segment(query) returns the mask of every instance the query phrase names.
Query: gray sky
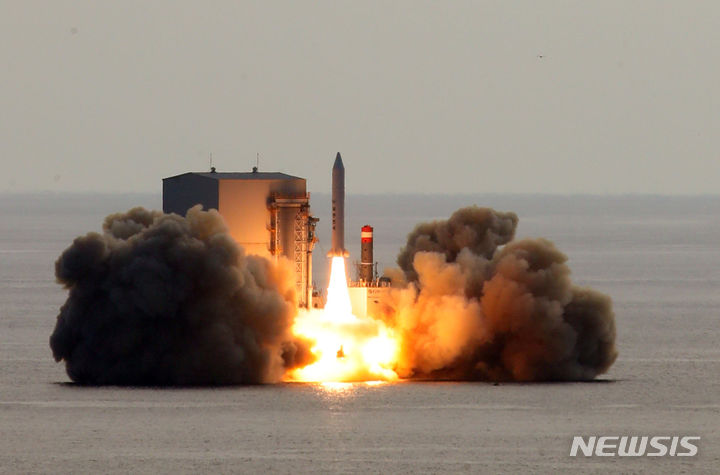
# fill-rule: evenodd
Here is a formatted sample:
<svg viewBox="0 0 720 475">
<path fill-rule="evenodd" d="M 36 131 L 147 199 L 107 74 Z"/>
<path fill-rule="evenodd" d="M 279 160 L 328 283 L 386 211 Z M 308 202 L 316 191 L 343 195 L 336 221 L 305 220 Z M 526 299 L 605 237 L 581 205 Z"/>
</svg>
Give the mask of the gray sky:
<svg viewBox="0 0 720 475">
<path fill-rule="evenodd" d="M 249 170 L 260 151 L 262 169 L 306 176 L 311 191 L 328 191 L 334 153 L 341 151 L 347 168 L 347 188 L 350 193 L 403 192 L 718 193 L 720 177 L 720 3 L 714 1 L 438 2 L 305 1 L 301 2 L 146 1 L 0 1 L 0 191 L 160 191 L 162 177 L 208 168 L 210 151 L 219 170 Z"/>
</svg>

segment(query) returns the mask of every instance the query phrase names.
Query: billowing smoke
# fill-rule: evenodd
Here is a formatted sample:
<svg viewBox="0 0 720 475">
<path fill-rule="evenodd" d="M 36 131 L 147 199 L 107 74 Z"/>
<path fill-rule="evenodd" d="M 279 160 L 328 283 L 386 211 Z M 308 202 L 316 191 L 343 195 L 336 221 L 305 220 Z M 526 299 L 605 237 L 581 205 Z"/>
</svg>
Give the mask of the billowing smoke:
<svg viewBox="0 0 720 475">
<path fill-rule="evenodd" d="M 184 217 L 137 208 L 105 218 L 103 234 L 93 233 L 77 238 L 56 262 L 56 277 L 70 291 L 49 342 L 57 362 L 64 360 L 71 380 L 86 384 L 156 385 L 247 384 L 279 381 L 290 370 L 310 363 L 312 343 L 294 336 L 291 329 L 297 314 L 293 273 L 288 265 L 245 254 L 228 234 L 220 214 L 195 207 Z M 517 215 L 471 206 L 457 211 L 446 221 L 421 224 L 409 235 L 407 244 L 397 259 L 400 267 L 389 272 L 395 288 L 391 292 L 382 318 L 399 340 L 400 350 L 392 369 L 402 378 L 425 379 L 546 381 L 551 380 L 589 380 L 606 371 L 616 359 L 614 317 L 610 299 L 601 293 L 572 285 L 566 256 L 545 239 L 513 240 L 518 220 Z"/>
<path fill-rule="evenodd" d="M 397 289 L 392 290 L 384 320 L 401 335 L 401 352 L 396 371 L 403 378 L 433 379 L 538 381 L 543 380 L 588 380 L 606 371 L 616 359 L 614 316 L 610 299 L 601 293 L 572 285 L 566 256 L 557 250 L 551 242 L 543 239 L 512 241 L 518 220 L 517 215 L 476 207 L 457 210 L 447 221 L 420 224 L 409 236 L 407 244 L 398 257 L 400 268 L 387 272 Z"/>
<path fill-rule="evenodd" d="M 290 268 L 259 257 L 245 255 L 229 235 L 220 215 L 214 211 L 204 212 L 197 206 L 184 217 L 136 208 L 126 213 L 107 216 L 103 234 L 93 233 L 77 238 L 56 262 L 56 277 L 69 291 L 68 299 L 61 309 L 50 343 L 55 359 L 65 361 L 68 374 L 73 381 L 86 384 L 154 385 L 236 384 L 272 382 L 279 380 L 287 369 L 309 361 L 307 344 L 293 337 L 290 330 L 296 311 L 294 283 Z"/>
</svg>

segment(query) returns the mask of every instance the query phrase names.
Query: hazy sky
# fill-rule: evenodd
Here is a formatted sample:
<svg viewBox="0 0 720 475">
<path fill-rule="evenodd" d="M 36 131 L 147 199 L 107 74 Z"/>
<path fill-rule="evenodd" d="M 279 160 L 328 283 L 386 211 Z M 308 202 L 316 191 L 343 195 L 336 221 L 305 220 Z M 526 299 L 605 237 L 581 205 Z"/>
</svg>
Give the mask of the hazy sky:
<svg viewBox="0 0 720 475">
<path fill-rule="evenodd" d="M 210 152 L 219 171 L 249 171 L 259 151 L 262 171 L 282 171 L 308 178 L 310 191 L 329 191 L 330 171 L 336 151 L 343 153 L 350 193 L 407 192 L 717 193 L 720 185 L 720 3 L 713 1 L 440 2 L 302 1 L 53 1 L 0 0 L 0 191 L 70 190 L 83 191 L 160 191 L 162 177 L 208 169 Z"/>
</svg>

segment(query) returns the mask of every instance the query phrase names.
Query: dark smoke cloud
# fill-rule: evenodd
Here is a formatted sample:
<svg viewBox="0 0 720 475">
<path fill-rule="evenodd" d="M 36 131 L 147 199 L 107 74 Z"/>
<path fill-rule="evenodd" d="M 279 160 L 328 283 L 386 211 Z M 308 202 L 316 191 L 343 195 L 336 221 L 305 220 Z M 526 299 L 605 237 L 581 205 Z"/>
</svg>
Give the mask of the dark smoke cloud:
<svg viewBox="0 0 720 475">
<path fill-rule="evenodd" d="M 278 381 L 288 368 L 309 362 L 308 345 L 291 337 L 290 329 L 296 310 L 294 283 L 290 268 L 256 256 L 246 256 L 229 235 L 220 215 L 214 211 L 204 212 L 199 206 L 189 210 L 185 217 L 137 208 L 106 217 L 103 234 L 93 233 L 77 238 L 56 262 L 56 277 L 69 291 L 68 299 L 61 309 L 50 343 L 55 359 L 65 361 L 68 374 L 73 381 L 86 384 L 154 385 L 246 384 Z"/>
<path fill-rule="evenodd" d="M 401 356 L 397 371 L 401 377 L 424 379 L 495 380 L 535 381 L 546 380 L 588 380 L 606 371 L 616 359 L 614 316 L 610 299 L 599 292 L 573 286 L 565 256 L 545 239 L 528 239 L 512 242 L 518 219 L 514 213 L 501 213 L 485 208 L 471 207 L 458 210 L 446 221 L 421 224 L 409 235 L 407 245 L 398 257 L 399 269 L 388 272 L 397 288 L 392 291 L 384 319 L 401 334 Z"/>
<path fill-rule="evenodd" d="M 507 243 L 513 239 L 518 220 L 517 214 L 511 212 L 503 213 L 486 208 L 474 207 L 468 207 L 457 210 L 448 220 L 420 224 L 409 234 L 406 245 L 398 256 L 397 261 L 409 281 L 417 281 L 418 276 L 413 267 L 413 259 L 416 253 L 423 251 L 442 253 L 446 256 L 447 262 L 454 262 L 461 250 L 467 249 L 473 254 L 487 258 L 491 258 L 497 246 Z"/>
</svg>

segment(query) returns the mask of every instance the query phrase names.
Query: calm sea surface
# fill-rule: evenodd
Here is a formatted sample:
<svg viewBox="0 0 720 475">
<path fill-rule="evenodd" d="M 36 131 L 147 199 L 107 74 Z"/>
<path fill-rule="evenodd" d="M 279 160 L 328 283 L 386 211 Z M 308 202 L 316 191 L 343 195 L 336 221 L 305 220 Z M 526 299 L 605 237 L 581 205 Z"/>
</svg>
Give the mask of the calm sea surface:
<svg viewBox="0 0 720 475">
<path fill-rule="evenodd" d="M 62 366 L 54 362 L 47 342 L 66 294 L 54 281 L 53 262 L 77 235 L 99 229 L 104 215 L 139 205 L 160 208 L 159 195 L 102 196 L 100 195 L 0 195 L 0 473 L 86 473 L 307 472 L 581 472 L 717 473 L 720 469 L 720 197 L 588 197 L 488 195 L 446 196 L 348 196 L 347 229 L 351 259 L 359 254 L 359 230 L 364 223 L 375 226 L 376 258 L 382 267 L 391 265 L 407 234 L 418 221 L 447 218 L 458 207 L 474 204 L 515 211 L 520 217 L 518 237 L 547 237 L 568 255 L 575 282 L 604 291 L 614 299 L 620 356 L 609 372 L 594 383 L 550 384 L 424 383 L 330 385 L 286 384 L 252 387 L 170 389 L 94 388 L 71 386 Z M 569 458 L 572 435 L 701 435 L 697 458 Z M 321 240 L 314 261 L 316 282 L 325 283 L 329 214 L 329 196 L 314 193 L 312 201 Z"/>
</svg>

